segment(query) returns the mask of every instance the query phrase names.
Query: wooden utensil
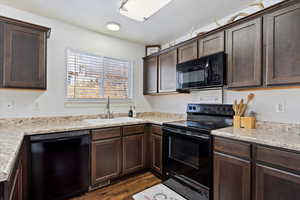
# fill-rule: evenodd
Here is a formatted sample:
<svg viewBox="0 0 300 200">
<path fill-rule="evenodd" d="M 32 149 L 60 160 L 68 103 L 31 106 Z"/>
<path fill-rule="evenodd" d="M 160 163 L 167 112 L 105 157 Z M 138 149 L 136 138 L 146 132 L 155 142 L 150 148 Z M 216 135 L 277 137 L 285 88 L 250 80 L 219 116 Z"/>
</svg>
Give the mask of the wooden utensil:
<svg viewBox="0 0 300 200">
<path fill-rule="evenodd" d="M 238 105 L 237 112 L 237 116 L 242 116 L 240 115 L 242 107 L 244 103 L 244 101 L 245 100 L 241 99 Z"/>
<path fill-rule="evenodd" d="M 249 103 L 254 99 L 255 95 L 252 93 L 250 93 L 247 98 L 247 103 L 242 107 L 241 111 L 240 116 L 244 115 L 245 112 L 247 108 Z"/>
<path fill-rule="evenodd" d="M 236 116 L 237 114 L 237 100 L 235 100 L 234 102 L 233 109 Z"/>
</svg>

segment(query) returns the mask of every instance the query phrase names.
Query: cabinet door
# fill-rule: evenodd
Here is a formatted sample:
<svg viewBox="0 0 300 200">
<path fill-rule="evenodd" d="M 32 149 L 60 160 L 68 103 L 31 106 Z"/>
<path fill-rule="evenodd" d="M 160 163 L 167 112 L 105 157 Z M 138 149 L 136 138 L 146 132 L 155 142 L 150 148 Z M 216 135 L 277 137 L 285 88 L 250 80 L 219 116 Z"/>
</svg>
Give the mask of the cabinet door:
<svg viewBox="0 0 300 200">
<path fill-rule="evenodd" d="M 177 54 L 177 50 L 174 50 L 167 53 L 163 54 L 159 56 L 159 92 L 172 92 L 176 91 L 176 74 Z"/>
<path fill-rule="evenodd" d="M 292 84 L 296 83 L 300 84 L 300 60 L 299 56 L 300 48 L 300 42 L 299 38 L 300 32 L 300 4 L 297 4 L 270 14 L 266 16 L 264 21 L 266 29 L 266 56 L 267 78 L 267 85 Z"/>
<path fill-rule="evenodd" d="M 3 72 L 3 76 L 2 87 L 19 88 L 42 89 L 46 89 L 46 35 L 44 32 L 23 27 L 9 24 L 4 24 L 4 55 Z"/>
<path fill-rule="evenodd" d="M 228 58 L 228 87 L 234 88 L 235 87 L 241 87 L 262 86 L 262 53 L 261 49 L 262 45 L 262 20 L 263 19 L 259 18 L 254 20 L 232 28 L 226 32 L 227 37 L 226 41 Z"/>
<path fill-rule="evenodd" d="M 218 153 L 214 153 L 214 200 L 250 200 L 251 194 L 251 171 L 250 162 L 248 161 L 237 158 L 223 154 Z"/>
<path fill-rule="evenodd" d="M 22 166 L 21 161 L 18 161 L 18 165 L 16 170 L 15 172 L 15 176 L 12 185 L 10 195 L 11 196 L 7 199 L 10 200 L 23 200 L 23 193 L 22 175 Z"/>
<path fill-rule="evenodd" d="M 162 173 L 162 136 L 157 135 L 153 134 L 151 134 L 151 169 L 155 171 L 160 174 Z"/>
<path fill-rule="evenodd" d="M 224 51 L 224 47 L 225 43 L 224 38 L 224 32 L 220 32 L 206 37 L 199 40 L 199 57 L 201 57 Z"/>
<path fill-rule="evenodd" d="M 104 181 L 110 179 L 118 177 L 121 171 L 121 141 L 120 137 L 115 139 L 103 140 L 92 142 L 92 161 L 91 159 L 92 164 L 91 168 L 92 174 L 92 183 L 93 185 Z"/>
<path fill-rule="evenodd" d="M 143 134 L 139 135 L 135 135 L 123 137 L 123 174 L 126 174 L 134 172 L 143 169 L 145 166 L 145 136 L 146 135 Z"/>
<path fill-rule="evenodd" d="M 158 80 L 157 78 L 158 76 L 158 68 L 157 57 L 152 57 L 148 58 L 145 58 L 144 61 L 144 94 L 154 94 L 158 92 L 157 84 Z"/>
<path fill-rule="evenodd" d="M 178 48 L 178 63 L 180 63 L 195 59 L 197 59 L 198 54 L 197 49 L 198 49 L 197 46 L 197 41 L 193 41 L 195 42 L 190 43 Z"/>
<path fill-rule="evenodd" d="M 263 166 L 258 164 L 256 167 L 256 193 L 255 191 L 256 200 L 293 200 L 300 199 L 300 176 L 295 174 L 286 172 L 268 167 Z"/>
</svg>

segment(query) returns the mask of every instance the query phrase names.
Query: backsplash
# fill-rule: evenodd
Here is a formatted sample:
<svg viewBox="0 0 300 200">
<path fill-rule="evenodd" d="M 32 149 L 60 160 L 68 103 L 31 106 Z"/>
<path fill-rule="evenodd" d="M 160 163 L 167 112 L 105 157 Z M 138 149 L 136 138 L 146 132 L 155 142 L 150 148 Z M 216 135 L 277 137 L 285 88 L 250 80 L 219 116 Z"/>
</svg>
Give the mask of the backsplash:
<svg viewBox="0 0 300 200">
<path fill-rule="evenodd" d="M 222 102 L 222 93 L 218 90 L 214 90 L 193 92 L 190 94 L 178 94 L 162 96 L 155 96 L 147 97 L 148 101 L 151 105 L 154 112 L 162 112 L 181 113 L 185 113 L 187 104 L 190 103 L 218 103 L 233 104 L 235 99 L 239 99 L 244 98 L 245 101 L 249 93 L 254 93 L 255 95 L 254 101 L 250 103 L 248 111 L 251 110 L 257 113 L 257 119 L 263 121 L 285 123 L 300 124 L 300 119 L 298 116 L 300 112 L 300 108 L 299 104 L 300 100 L 300 89 L 281 89 L 279 90 L 260 90 L 238 91 L 224 90 L 224 97 Z M 283 105 L 283 112 L 278 112 L 277 107 L 279 105 Z"/>
<path fill-rule="evenodd" d="M 257 129 L 271 131 L 273 130 L 277 132 L 288 132 L 298 134 L 300 135 L 300 124 L 281 123 L 279 123 L 263 121 L 258 121 L 257 124 Z"/>
<path fill-rule="evenodd" d="M 53 124 L 63 124 L 65 120 L 65 122 L 72 122 L 81 121 L 87 119 L 105 119 L 107 116 L 104 114 L 101 114 L 97 115 L 81 115 L 63 116 L 43 117 L 39 117 L 17 118 L 0 118 L 0 129 L 1 127 L 14 126 L 18 126 L 30 124 L 35 125 L 40 125 L 52 123 Z M 141 113 L 137 113 L 137 117 L 135 118 L 146 119 L 150 118 L 153 119 L 166 119 L 179 120 L 186 119 L 186 114 L 173 113 L 151 112 L 143 112 Z M 123 117 L 127 117 L 129 115 L 126 113 L 116 113 L 112 116 L 115 118 Z"/>
</svg>

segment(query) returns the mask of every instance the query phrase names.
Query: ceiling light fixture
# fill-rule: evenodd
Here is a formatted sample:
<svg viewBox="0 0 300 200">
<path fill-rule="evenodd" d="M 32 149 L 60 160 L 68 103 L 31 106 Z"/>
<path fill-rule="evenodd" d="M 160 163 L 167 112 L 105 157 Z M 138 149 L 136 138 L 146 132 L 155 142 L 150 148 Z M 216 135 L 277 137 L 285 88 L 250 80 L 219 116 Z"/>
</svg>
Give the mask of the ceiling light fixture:
<svg viewBox="0 0 300 200">
<path fill-rule="evenodd" d="M 150 18 L 150 17 L 156 13 L 165 6 L 174 0 L 120 0 L 120 6 L 119 10 L 120 14 L 121 14 L 134 20 L 141 22 L 143 22 Z"/>
<path fill-rule="evenodd" d="M 111 31 L 115 31 L 113 32 L 119 31 L 121 27 L 120 24 L 119 24 L 115 22 L 110 22 L 106 24 L 106 28 Z"/>
</svg>

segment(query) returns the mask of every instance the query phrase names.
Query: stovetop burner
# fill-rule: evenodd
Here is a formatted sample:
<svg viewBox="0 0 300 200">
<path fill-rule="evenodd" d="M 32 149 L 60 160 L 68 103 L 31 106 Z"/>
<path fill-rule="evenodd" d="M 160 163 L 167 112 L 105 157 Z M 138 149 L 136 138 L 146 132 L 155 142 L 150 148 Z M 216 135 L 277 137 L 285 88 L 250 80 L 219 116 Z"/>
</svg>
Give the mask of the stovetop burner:
<svg viewBox="0 0 300 200">
<path fill-rule="evenodd" d="M 190 130 L 194 130 L 205 131 L 209 132 L 213 130 L 222 128 L 230 126 L 232 126 L 232 118 L 233 114 L 231 105 L 204 104 L 189 104 L 187 110 L 187 120 L 164 123 L 163 125 L 167 127 L 178 128 Z"/>
<path fill-rule="evenodd" d="M 230 126 L 232 125 L 232 120 L 230 119 L 222 119 L 224 120 L 210 121 L 187 121 L 189 120 L 182 121 L 178 121 L 166 123 L 162 124 L 167 127 L 177 128 L 181 128 L 189 130 L 197 130 L 201 131 L 202 130 L 211 132 L 209 131 L 213 130 L 218 129 Z"/>
</svg>

